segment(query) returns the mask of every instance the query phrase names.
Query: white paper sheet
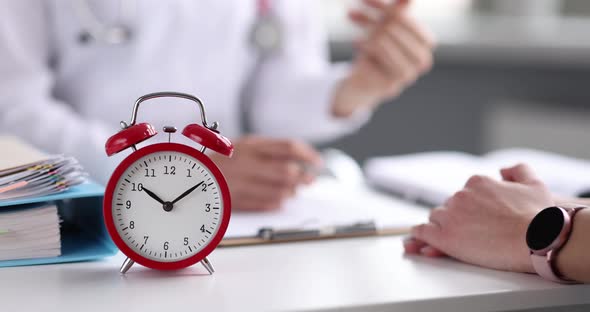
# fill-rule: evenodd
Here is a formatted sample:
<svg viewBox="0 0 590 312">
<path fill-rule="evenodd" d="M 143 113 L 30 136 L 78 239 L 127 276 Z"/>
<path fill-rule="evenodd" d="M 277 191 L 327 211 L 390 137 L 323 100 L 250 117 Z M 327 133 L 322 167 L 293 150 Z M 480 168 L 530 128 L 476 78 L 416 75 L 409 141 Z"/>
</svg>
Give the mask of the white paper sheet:
<svg viewBox="0 0 590 312">
<path fill-rule="evenodd" d="M 60 220 L 58 215 L 57 206 L 52 204 L 43 206 L 33 207 L 18 210 L 0 211 L 0 260 L 32 258 L 33 257 L 51 257 L 59 255 L 61 249 Z"/>
<path fill-rule="evenodd" d="M 450 196 L 462 188 L 470 176 L 477 174 L 490 176 L 500 180 L 499 169 L 521 163 L 526 163 L 530 165 L 543 182 L 544 181 L 552 192 L 566 196 L 576 196 L 579 192 L 590 189 L 590 162 L 541 151 L 526 149 L 506 149 L 487 154 L 481 157 L 464 153 L 444 151 L 422 153 L 398 156 L 374 158 L 368 161 L 365 167 L 365 172 L 369 181 L 373 184 L 411 200 L 426 202 L 435 205 L 441 204 Z"/>
<path fill-rule="evenodd" d="M 497 167 L 485 163 L 478 157 L 463 153 L 442 151 L 443 152 L 431 152 L 390 157 L 380 157 L 369 160 L 365 167 L 365 172 L 370 183 L 409 200 L 425 202 L 434 206 L 442 203 L 455 192 L 461 189 L 470 176 L 475 174 L 486 175 L 499 178 Z"/>
<path fill-rule="evenodd" d="M 321 178 L 311 186 L 300 189 L 297 196 L 286 203 L 282 208 L 275 211 L 250 213 L 233 211 L 226 237 L 250 237 L 255 236 L 260 228 L 287 229 L 315 229 L 326 226 L 351 225 L 358 222 L 369 221 L 375 222 L 378 228 L 405 227 L 427 221 L 428 210 L 416 205 L 407 203 L 364 187 L 358 187 L 342 184 L 331 178 Z"/>
<path fill-rule="evenodd" d="M 3 171 L 7 171 L 11 169 L 28 165 L 32 163 L 40 162 L 46 159 L 47 155 L 43 153 L 31 146 L 23 142 L 12 136 L 0 136 L 0 151 L 3 151 L 0 155 L 0 176 Z"/>
</svg>

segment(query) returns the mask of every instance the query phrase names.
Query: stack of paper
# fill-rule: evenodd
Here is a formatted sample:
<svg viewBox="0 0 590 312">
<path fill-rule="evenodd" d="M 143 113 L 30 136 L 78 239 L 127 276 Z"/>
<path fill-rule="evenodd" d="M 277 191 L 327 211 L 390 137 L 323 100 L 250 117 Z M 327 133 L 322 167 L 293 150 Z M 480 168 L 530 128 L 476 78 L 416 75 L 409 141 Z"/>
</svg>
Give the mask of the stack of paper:
<svg viewBox="0 0 590 312">
<path fill-rule="evenodd" d="M 0 148 L 3 152 L 0 156 L 0 201 L 28 197 L 34 197 L 57 193 L 67 190 L 71 186 L 79 184 L 85 181 L 85 174 L 79 164 L 74 158 L 61 156 L 48 156 L 25 144 L 12 137 L 0 137 Z"/>
<path fill-rule="evenodd" d="M 53 257 L 59 256 L 61 252 L 60 223 L 56 205 L 44 205 L 36 207 L 29 207 L 29 209 L 23 209 L 4 211 L 0 211 L 0 261 L 5 260 Z"/>
<path fill-rule="evenodd" d="M 85 182 L 86 175 L 79 164 L 74 158 L 57 155 L 47 155 L 14 137 L 6 136 L 0 136 L 0 191 L 0 261 L 7 260 L 50 258 L 60 256 L 62 252 L 61 247 L 60 219 L 55 202 L 48 200 L 48 195 L 54 195 L 66 191 L 72 186 Z M 39 202 L 36 204 L 25 204 L 28 202 Z"/>
</svg>

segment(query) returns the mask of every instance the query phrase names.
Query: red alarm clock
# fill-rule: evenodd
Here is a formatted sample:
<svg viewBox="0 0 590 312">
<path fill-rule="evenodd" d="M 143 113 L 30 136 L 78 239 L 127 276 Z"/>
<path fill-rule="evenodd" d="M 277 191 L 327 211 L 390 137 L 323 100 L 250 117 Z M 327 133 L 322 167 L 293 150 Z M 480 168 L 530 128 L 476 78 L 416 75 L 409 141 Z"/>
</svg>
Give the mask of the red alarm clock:
<svg viewBox="0 0 590 312">
<path fill-rule="evenodd" d="M 140 97 L 135 103 L 130 124 L 121 121 L 122 130 L 108 139 L 105 146 L 108 157 L 129 148 L 134 151 L 118 165 L 107 184 L 103 207 L 106 227 L 115 244 L 127 257 L 120 270 L 123 274 L 135 263 L 157 270 L 172 270 L 184 268 L 199 262 L 212 274 L 214 270 L 207 257 L 221 241 L 229 223 L 231 211 L 230 195 L 227 183 L 221 171 L 204 152 L 207 148 L 229 157 L 233 151 L 233 144 L 226 138 L 219 134 L 217 121 L 209 125 L 206 118 L 204 105 L 198 98 L 188 94 L 169 92 L 158 92 Z M 157 131 L 149 123 L 136 123 L 138 108 L 143 101 L 164 97 L 182 98 L 195 102 L 200 110 L 202 124 L 190 124 L 184 127 L 182 134 L 200 145 L 200 151 L 191 146 L 170 142 L 171 135 L 177 130 L 172 126 L 163 127 L 169 138 L 169 143 L 157 143 L 137 149 L 136 145 L 156 135 Z"/>
</svg>

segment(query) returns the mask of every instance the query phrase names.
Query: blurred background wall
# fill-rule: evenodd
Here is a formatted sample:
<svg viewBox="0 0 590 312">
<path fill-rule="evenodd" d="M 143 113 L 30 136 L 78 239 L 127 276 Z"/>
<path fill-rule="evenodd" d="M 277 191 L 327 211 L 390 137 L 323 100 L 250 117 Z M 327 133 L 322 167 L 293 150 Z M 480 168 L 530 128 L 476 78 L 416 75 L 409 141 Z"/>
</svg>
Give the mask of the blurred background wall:
<svg viewBox="0 0 590 312">
<path fill-rule="evenodd" d="M 413 4 L 413 13 L 434 31 L 438 42 L 434 69 L 394 101 L 382 106 L 376 113 L 373 121 L 359 133 L 331 144 L 348 152 L 361 161 L 370 156 L 452 149 L 480 154 L 494 149 L 518 146 L 538 148 L 590 159 L 590 148 L 587 143 L 590 130 L 590 0 L 447 0 L 425 1 L 415 0 Z M 350 60 L 353 56 L 352 42 L 359 33 L 346 19 L 347 8 L 360 5 L 358 0 L 322 0 L 324 20 L 329 31 L 333 61 Z"/>
</svg>

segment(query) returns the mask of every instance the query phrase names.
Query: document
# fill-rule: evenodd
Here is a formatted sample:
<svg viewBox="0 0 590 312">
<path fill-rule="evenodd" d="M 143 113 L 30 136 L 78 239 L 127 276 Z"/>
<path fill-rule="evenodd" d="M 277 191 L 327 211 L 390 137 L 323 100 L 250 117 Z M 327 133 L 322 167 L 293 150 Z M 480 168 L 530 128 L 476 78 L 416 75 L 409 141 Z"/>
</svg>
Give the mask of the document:
<svg viewBox="0 0 590 312">
<path fill-rule="evenodd" d="M 72 186 L 80 184 L 86 180 L 86 174 L 75 158 L 58 155 L 49 156 L 24 143 L 13 137 L 0 137 L 0 150 L 3 151 L 0 157 L 0 201 L 10 200 L 18 198 L 35 197 L 62 192 Z"/>
<path fill-rule="evenodd" d="M 0 211 L 0 261 L 5 260 L 26 259 L 48 257 L 55 257 L 61 255 L 60 221 L 57 210 L 57 206 L 53 204 L 45 204 L 36 207 L 26 206 L 21 207 L 17 210 Z"/>
<path fill-rule="evenodd" d="M 264 212 L 251 212 L 233 211 L 225 238 L 244 237 L 253 237 L 257 235 L 260 229 L 268 228 L 282 230 L 315 229 L 327 227 L 342 226 L 365 222 L 374 222 L 377 228 L 399 228 L 412 226 L 427 221 L 428 210 L 416 204 L 405 202 L 382 193 L 377 192 L 366 186 L 358 186 L 341 183 L 336 179 L 328 177 L 320 177 L 314 184 L 299 189 L 297 195 L 285 203 L 283 207 L 274 211 Z"/>
<path fill-rule="evenodd" d="M 2 152 L 0 155 L 0 176 L 1 176 L 13 170 L 28 166 L 31 164 L 42 162 L 47 158 L 47 155 L 34 148 L 34 147 L 25 143 L 13 136 L 0 136 L 0 149 Z"/>
</svg>

